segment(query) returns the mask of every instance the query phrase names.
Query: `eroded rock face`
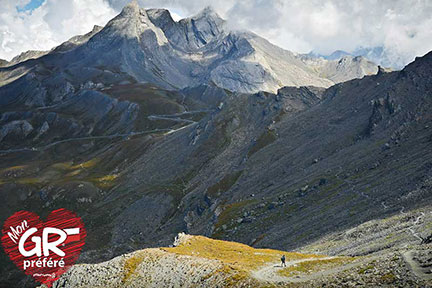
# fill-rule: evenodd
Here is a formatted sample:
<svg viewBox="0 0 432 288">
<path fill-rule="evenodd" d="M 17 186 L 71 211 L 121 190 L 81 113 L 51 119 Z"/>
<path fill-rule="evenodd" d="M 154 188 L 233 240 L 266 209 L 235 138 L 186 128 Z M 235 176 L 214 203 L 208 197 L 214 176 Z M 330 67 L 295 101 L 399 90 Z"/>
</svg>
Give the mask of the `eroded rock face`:
<svg viewBox="0 0 432 288">
<path fill-rule="evenodd" d="M 2 126 L 0 132 L 0 143 L 4 138 L 8 137 L 12 137 L 20 139 L 24 139 L 32 132 L 34 128 L 33 127 L 28 121 L 24 120 L 17 120 L 8 123 Z"/>
</svg>

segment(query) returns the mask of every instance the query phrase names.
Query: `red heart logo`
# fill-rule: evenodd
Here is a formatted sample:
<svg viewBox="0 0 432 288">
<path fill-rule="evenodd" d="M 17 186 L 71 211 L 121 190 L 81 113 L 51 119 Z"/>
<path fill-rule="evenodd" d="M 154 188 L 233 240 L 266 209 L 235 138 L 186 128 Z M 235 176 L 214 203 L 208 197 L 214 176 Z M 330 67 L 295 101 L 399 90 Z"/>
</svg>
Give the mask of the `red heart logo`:
<svg viewBox="0 0 432 288">
<path fill-rule="evenodd" d="M 65 209 L 53 210 L 44 223 L 38 215 L 27 211 L 21 211 L 16 213 L 7 219 L 2 230 L 2 244 L 6 253 L 17 266 L 28 275 L 32 276 L 37 281 L 50 287 L 55 280 L 56 280 L 72 266 L 77 260 L 85 243 L 86 231 L 82 220 L 74 213 Z"/>
</svg>

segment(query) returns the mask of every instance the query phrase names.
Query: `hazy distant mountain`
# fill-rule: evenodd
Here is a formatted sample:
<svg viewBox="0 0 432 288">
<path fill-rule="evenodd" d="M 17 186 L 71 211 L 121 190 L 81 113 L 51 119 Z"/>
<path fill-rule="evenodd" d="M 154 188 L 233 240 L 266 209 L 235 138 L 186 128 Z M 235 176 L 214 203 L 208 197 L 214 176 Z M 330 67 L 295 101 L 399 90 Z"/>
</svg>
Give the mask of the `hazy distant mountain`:
<svg viewBox="0 0 432 288">
<path fill-rule="evenodd" d="M 348 56 L 353 56 L 353 55 L 345 51 L 340 50 L 336 50 L 331 54 L 326 56 L 324 55 L 320 55 L 316 54 L 317 57 L 321 57 L 320 56 L 328 60 L 337 60 L 343 57 Z M 310 54 L 314 55 L 313 53 Z"/>
<path fill-rule="evenodd" d="M 328 60 L 337 60 L 343 57 L 351 56 L 356 57 L 361 56 L 383 67 L 395 69 L 403 69 L 403 65 L 397 63 L 397 62 L 390 60 L 389 56 L 383 47 L 375 47 L 369 48 L 363 47 L 359 47 L 351 53 L 345 51 L 339 50 L 335 51 L 329 55 L 325 55 L 317 54 L 312 52 L 306 55 L 308 56 L 315 57 L 321 57 Z"/>
<path fill-rule="evenodd" d="M 355 78 L 361 78 L 365 75 L 372 75 L 378 73 L 378 68 L 376 64 L 361 56 L 357 56 L 355 57 L 347 55 L 343 55 L 343 53 L 339 53 L 339 55 L 334 55 L 333 57 L 338 60 L 328 60 L 321 57 L 315 57 L 308 55 L 301 55 L 300 58 L 307 66 L 312 68 L 320 77 L 329 79 L 336 83 L 344 82 L 351 80 Z"/>
<path fill-rule="evenodd" d="M 351 54 L 356 55 L 358 55 L 363 56 L 372 61 L 382 66 L 383 67 L 387 67 L 400 70 L 404 67 L 403 62 L 404 61 L 397 61 L 402 59 L 391 60 L 388 55 L 386 50 L 382 47 L 375 47 L 369 48 L 363 47 L 359 47 Z"/>
</svg>

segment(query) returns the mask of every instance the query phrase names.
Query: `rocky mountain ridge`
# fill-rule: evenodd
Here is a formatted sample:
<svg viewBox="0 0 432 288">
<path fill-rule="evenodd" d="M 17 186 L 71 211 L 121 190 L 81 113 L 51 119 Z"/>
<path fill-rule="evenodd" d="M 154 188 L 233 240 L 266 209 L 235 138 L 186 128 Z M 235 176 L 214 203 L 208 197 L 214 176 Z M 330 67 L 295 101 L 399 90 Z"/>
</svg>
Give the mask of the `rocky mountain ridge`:
<svg viewBox="0 0 432 288">
<path fill-rule="evenodd" d="M 102 62 L 110 72 L 120 71 L 129 75 L 139 82 L 153 83 L 165 88 L 176 89 L 212 83 L 232 91 L 249 92 L 265 91 L 274 92 L 284 86 L 309 86 L 328 87 L 340 82 L 376 73 L 377 65 L 363 59 L 346 56 L 339 64 L 337 60 L 332 61 L 316 58 L 312 61 L 304 61 L 303 57 L 277 47 L 266 40 L 250 32 L 242 31 L 233 31 L 227 28 L 225 21 L 210 8 L 205 9 L 195 16 L 175 22 L 167 10 L 159 9 L 144 10 L 133 0 L 120 14 L 102 29 L 98 28 L 83 36 L 78 36 L 52 50 L 48 57 L 21 65 L 27 67 L 16 67 L 0 72 L 0 80 L 6 83 L 27 72 L 29 68 L 35 68 L 41 65 L 56 66 L 66 68 L 72 61 L 75 65 L 74 69 L 70 69 L 73 75 L 75 69 L 100 69 Z M 9 65 L 15 65 L 21 62 L 47 54 L 47 52 L 33 52 L 29 51 L 14 59 Z M 107 58 L 119 60 L 111 63 Z M 68 55 L 58 55 L 69 51 Z"/>
</svg>

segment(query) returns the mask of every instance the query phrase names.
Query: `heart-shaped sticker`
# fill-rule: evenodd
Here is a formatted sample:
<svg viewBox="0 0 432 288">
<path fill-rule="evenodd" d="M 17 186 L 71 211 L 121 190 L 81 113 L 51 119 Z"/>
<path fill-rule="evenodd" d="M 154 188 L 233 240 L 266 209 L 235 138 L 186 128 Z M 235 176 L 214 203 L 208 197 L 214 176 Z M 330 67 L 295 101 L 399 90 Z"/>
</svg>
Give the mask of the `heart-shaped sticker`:
<svg viewBox="0 0 432 288">
<path fill-rule="evenodd" d="M 65 209 L 54 210 L 48 217 L 46 221 L 42 221 L 38 215 L 27 211 L 20 211 L 8 218 L 4 224 L 2 232 L 2 244 L 6 253 L 15 264 L 26 274 L 31 276 L 37 281 L 50 287 L 55 280 L 56 280 L 72 266 L 77 260 L 85 243 L 86 231 L 82 220 L 74 213 Z"/>
</svg>

